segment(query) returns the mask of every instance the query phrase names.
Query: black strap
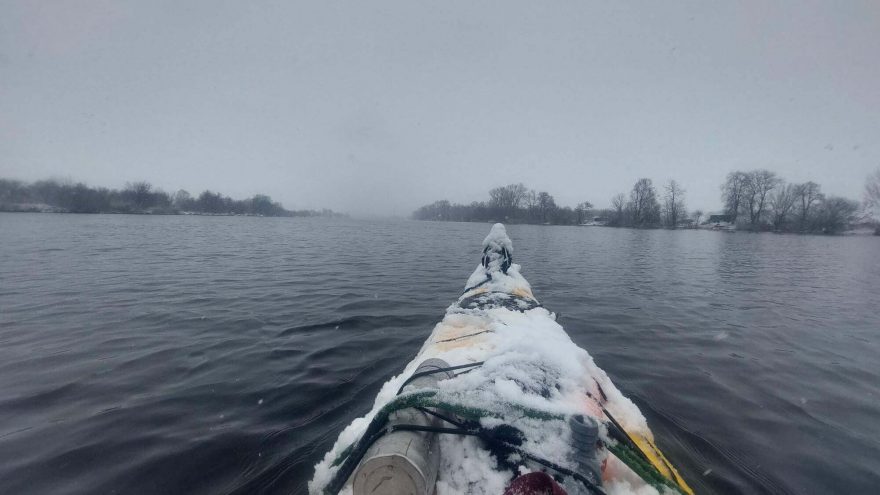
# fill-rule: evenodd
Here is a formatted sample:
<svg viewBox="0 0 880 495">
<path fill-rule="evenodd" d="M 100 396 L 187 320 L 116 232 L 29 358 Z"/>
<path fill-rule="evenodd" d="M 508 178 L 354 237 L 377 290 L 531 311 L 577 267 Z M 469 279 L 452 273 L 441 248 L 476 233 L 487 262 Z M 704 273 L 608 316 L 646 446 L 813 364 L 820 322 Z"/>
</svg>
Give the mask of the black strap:
<svg viewBox="0 0 880 495">
<path fill-rule="evenodd" d="M 421 377 L 430 375 L 442 372 L 458 370 L 458 369 L 473 368 L 481 365 L 485 362 L 482 361 L 478 362 L 454 366 L 429 370 L 415 373 L 405 380 L 399 389 L 396 395 L 400 395 L 405 387 L 413 381 Z"/>
<path fill-rule="evenodd" d="M 491 276 L 492 275 L 487 273 L 486 276 L 488 277 L 476 285 L 473 286 L 465 289 L 462 294 L 464 294 L 470 291 L 478 288 L 484 285 L 490 281 L 492 280 Z"/>
</svg>

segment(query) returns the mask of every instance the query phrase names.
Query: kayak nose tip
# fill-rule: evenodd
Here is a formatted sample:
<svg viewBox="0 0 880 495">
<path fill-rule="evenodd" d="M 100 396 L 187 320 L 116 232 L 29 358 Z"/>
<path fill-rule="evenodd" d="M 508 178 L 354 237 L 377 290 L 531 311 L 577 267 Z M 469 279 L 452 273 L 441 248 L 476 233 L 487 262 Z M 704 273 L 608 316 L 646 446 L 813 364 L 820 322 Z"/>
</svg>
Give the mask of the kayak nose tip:
<svg viewBox="0 0 880 495">
<path fill-rule="evenodd" d="M 492 227 L 489 233 L 483 242 L 482 264 L 488 274 L 499 271 L 506 274 L 512 262 L 512 255 L 513 251 L 512 242 L 507 234 L 505 226 L 500 223 L 496 223 Z"/>
</svg>

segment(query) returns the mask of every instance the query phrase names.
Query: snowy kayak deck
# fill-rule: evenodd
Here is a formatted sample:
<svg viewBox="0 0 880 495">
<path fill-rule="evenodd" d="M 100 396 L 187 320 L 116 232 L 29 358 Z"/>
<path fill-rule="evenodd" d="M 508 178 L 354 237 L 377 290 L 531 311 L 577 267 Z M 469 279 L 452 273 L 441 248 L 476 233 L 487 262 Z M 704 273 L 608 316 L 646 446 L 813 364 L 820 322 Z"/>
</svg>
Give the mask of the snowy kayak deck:
<svg viewBox="0 0 880 495">
<path fill-rule="evenodd" d="M 459 409 L 480 410 L 479 425 L 486 430 L 509 424 L 521 433 L 517 449 L 500 453 L 486 445 L 478 436 L 438 435 L 440 458 L 435 488 L 437 495 L 466 493 L 501 495 L 516 475 L 546 468 L 530 460 L 536 458 L 573 471 L 579 469 L 577 441 L 573 440 L 569 419 L 579 415 L 594 418 L 599 427 L 599 445 L 594 452 L 601 467 L 600 491 L 610 494 L 691 493 L 690 489 L 654 445 L 652 433 L 639 409 L 616 388 L 604 371 L 597 367 L 590 355 L 574 343 L 556 321 L 556 316 L 539 303 L 517 265 L 511 263 L 513 247 L 501 223 L 494 226 L 484 242 L 483 260 L 467 281 L 465 292 L 448 309 L 414 359 L 401 373 L 384 384 L 371 411 L 344 429 L 332 449 L 317 466 L 309 488 L 311 493 L 324 493 L 332 478 L 339 475 L 339 460 L 350 446 L 359 441 L 376 414 L 398 398 L 401 387 L 422 362 L 436 357 L 454 367 L 473 364 L 452 377 L 440 380 L 429 390 L 407 390 L 404 395 L 428 392 L 432 403 L 455 404 Z M 620 430 L 625 431 L 624 443 L 650 466 L 654 479 L 633 465 L 621 446 Z M 589 493 L 575 478 L 562 476 L 561 486 L 570 494 Z M 340 493 L 351 493 L 351 481 L 345 484 Z"/>
</svg>

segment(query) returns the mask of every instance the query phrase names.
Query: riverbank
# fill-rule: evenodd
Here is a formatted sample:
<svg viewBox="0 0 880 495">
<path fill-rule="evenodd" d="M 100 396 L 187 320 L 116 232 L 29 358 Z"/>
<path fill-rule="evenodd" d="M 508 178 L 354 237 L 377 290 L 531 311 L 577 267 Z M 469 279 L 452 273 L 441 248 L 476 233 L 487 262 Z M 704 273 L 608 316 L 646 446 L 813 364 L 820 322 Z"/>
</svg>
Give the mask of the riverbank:
<svg viewBox="0 0 880 495">
<path fill-rule="evenodd" d="M 828 232 L 808 231 L 804 232 L 786 231 L 775 231 L 771 229 L 754 230 L 746 228 L 735 228 L 725 227 L 719 228 L 707 223 L 696 226 L 680 227 L 675 229 L 666 227 L 636 227 L 624 225 L 578 224 L 565 225 L 544 223 L 508 222 L 507 225 L 529 225 L 541 227 L 582 227 L 648 231 L 653 230 L 678 231 L 684 232 L 697 230 L 727 233 L 746 233 L 750 234 L 769 233 L 783 235 L 840 236 L 866 235 L 871 236 L 880 236 L 880 225 L 876 226 L 870 223 L 857 224 L 844 231 Z M 453 220 L 431 220 L 415 219 L 415 221 L 426 222 L 451 223 L 497 223 L 493 220 L 481 221 Z"/>
<path fill-rule="evenodd" d="M 181 189 L 171 195 L 145 181 L 129 183 L 121 190 L 89 186 L 83 183 L 52 180 L 43 180 L 32 183 L 0 178 L 0 211 L 10 212 L 136 214 L 173 215 L 183 214 L 221 216 L 300 217 L 325 216 L 345 216 L 329 209 L 313 210 L 289 210 L 266 194 L 256 194 L 248 198 L 238 200 L 207 189 L 196 197 Z"/>
<path fill-rule="evenodd" d="M 257 217 L 322 217 L 347 218 L 349 215 L 329 210 L 285 210 L 283 214 L 267 214 L 249 213 L 185 211 L 170 209 L 137 210 L 121 211 L 96 211 L 92 212 L 72 211 L 49 205 L 0 205 L 0 212 L 7 213 L 25 213 L 87 215 L 169 215 L 216 216 Z"/>
</svg>

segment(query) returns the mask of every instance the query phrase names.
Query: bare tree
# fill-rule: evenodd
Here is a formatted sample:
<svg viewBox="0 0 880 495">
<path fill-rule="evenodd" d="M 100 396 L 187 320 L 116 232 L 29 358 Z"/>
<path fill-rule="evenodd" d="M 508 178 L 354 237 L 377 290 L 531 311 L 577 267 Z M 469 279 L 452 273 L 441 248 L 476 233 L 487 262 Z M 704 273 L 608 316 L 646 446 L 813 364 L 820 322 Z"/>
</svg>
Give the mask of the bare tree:
<svg viewBox="0 0 880 495">
<path fill-rule="evenodd" d="M 875 235 L 880 235 L 880 167 L 866 178 L 864 201 L 864 205 L 868 215 L 875 221 Z"/>
<path fill-rule="evenodd" d="M 626 196 L 622 193 L 617 193 L 611 200 L 612 210 L 614 213 L 610 223 L 611 225 L 620 226 L 624 223 L 624 214 L 626 206 Z"/>
<path fill-rule="evenodd" d="M 19 180 L 5 179 L 0 179 L 0 205 L 11 205 L 21 203 L 26 203 L 30 200 L 29 188 L 26 184 Z"/>
<path fill-rule="evenodd" d="M 772 215 L 772 222 L 775 230 L 779 231 L 783 229 L 790 215 L 794 209 L 798 197 L 795 190 L 796 186 L 788 184 L 780 187 L 771 195 L 770 204 Z"/>
<path fill-rule="evenodd" d="M 735 224 L 743 202 L 743 197 L 745 194 L 745 185 L 748 179 L 748 174 L 740 171 L 736 171 L 728 174 L 725 182 L 722 186 L 722 198 L 725 209 L 725 213 L 731 217 L 731 222 Z"/>
<path fill-rule="evenodd" d="M 520 207 L 528 192 L 527 188 L 521 183 L 494 188 L 490 192 L 490 202 L 493 206 L 498 208 L 507 214 L 511 213 Z"/>
<path fill-rule="evenodd" d="M 874 215 L 880 216 L 880 167 L 867 177 L 865 186 L 864 199 L 865 206 L 869 209 L 871 209 Z"/>
<path fill-rule="evenodd" d="M 686 216 L 686 210 L 684 200 L 684 189 L 674 180 L 670 180 L 668 184 L 664 186 L 665 192 L 664 196 L 663 209 L 664 216 L 667 226 L 674 229 L 682 218 Z"/>
<path fill-rule="evenodd" d="M 123 196 L 127 198 L 139 209 L 143 209 L 152 206 L 153 200 L 152 185 L 144 180 L 131 183 L 127 183 L 125 188 L 122 192 Z"/>
<path fill-rule="evenodd" d="M 577 223 L 580 224 L 584 223 L 588 217 L 589 212 L 593 209 L 593 204 L 588 201 L 580 203 L 576 206 L 575 211 L 577 218 Z"/>
<path fill-rule="evenodd" d="M 523 200 L 523 206 L 527 208 L 532 208 L 537 206 L 537 192 L 531 189 L 524 194 Z"/>
<path fill-rule="evenodd" d="M 548 219 L 548 216 L 552 214 L 554 210 L 558 208 L 553 197 L 553 196 L 546 192 L 540 192 L 537 197 L 538 203 L 538 208 L 540 212 L 540 218 L 543 223 L 547 223 Z"/>
<path fill-rule="evenodd" d="M 538 207 L 538 195 L 536 191 L 530 188 L 525 194 L 524 198 L 522 203 L 526 210 L 526 214 L 528 218 L 531 222 L 535 221 L 538 217 L 539 208 Z"/>
<path fill-rule="evenodd" d="M 794 186 L 794 192 L 799 208 L 798 212 L 799 220 L 799 230 L 803 232 L 807 230 L 808 223 L 812 207 L 816 204 L 822 201 L 824 197 L 820 191 L 820 186 L 811 181 Z"/>
<path fill-rule="evenodd" d="M 639 227 L 647 227 L 654 226 L 658 223 L 660 214 L 660 208 L 656 193 L 651 180 L 646 178 L 642 178 L 637 181 L 630 194 L 630 199 L 628 206 L 631 215 L 632 225 Z"/>
<path fill-rule="evenodd" d="M 763 214 L 766 208 L 769 193 L 777 187 L 781 182 L 774 172 L 766 170 L 755 170 L 748 173 L 744 189 L 744 203 L 749 214 L 750 225 L 754 229 L 760 225 Z"/>
<path fill-rule="evenodd" d="M 180 188 L 172 197 L 172 202 L 173 206 L 179 209 L 185 209 L 189 207 L 193 199 L 189 192 Z"/>
<path fill-rule="evenodd" d="M 819 207 L 818 216 L 819 226 L 822 233 L 831 234 L 839 233 L 847 228 L 854 220 L 855 215 L 858 210 L 859 206 L 857 202 L 849 199 L 838 197 L 829 197 L 823 201 Z"/>
<path fill-rule="evenodd" d="M 702 218 L 704 216 L 704 212 L 702 210 L 698 209 L 692 212 L 692 218 L 694 221 L 695 226 L 699 226 Z"/>
<path fill-rule="evenodd" d="M 436 210 L 436 214 L 438 219 L 445 220 L 449 220 L 450 216 L 451 209 L 451 205 L 450 201 L 446 200 L 440 200 L 434 203 Z"/>
</svg>

